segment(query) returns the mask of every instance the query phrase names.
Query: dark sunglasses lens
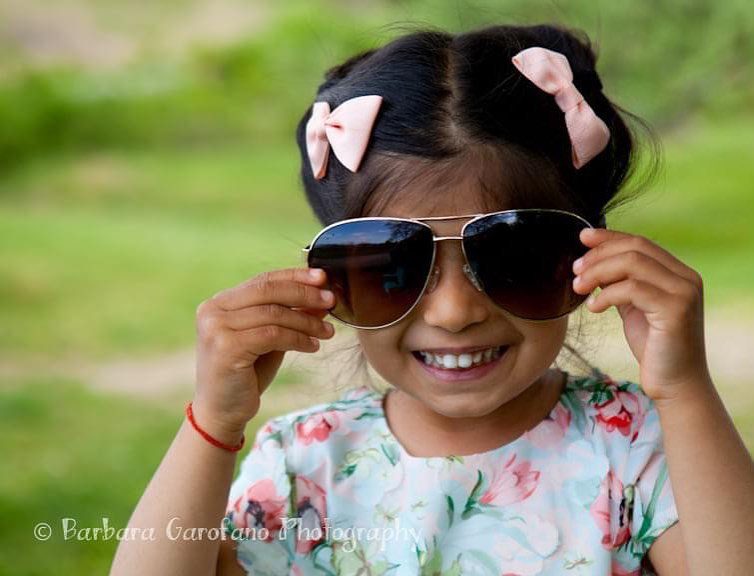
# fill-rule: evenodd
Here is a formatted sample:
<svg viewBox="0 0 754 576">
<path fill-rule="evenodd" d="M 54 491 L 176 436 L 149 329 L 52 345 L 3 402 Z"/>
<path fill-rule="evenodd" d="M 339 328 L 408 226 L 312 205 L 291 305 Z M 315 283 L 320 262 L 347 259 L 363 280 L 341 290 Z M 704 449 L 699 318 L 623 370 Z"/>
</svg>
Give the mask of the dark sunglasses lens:
<svg viewBox="0 0 754 576">
<path fill-rule="evenodd" d="M 367 220 L 342 223 L 327 230 L 318 237 L 309 251 L 308 262 L 309 267 L 325 269 L 329 287 L 335 294 L 336 304 L 330 312 L 334 317 L 355 326 L 365 328 L 383 326 L 396 320 L 408 312 L 420 297 L 429 275 L 433 250 L 433 235 L 431 229 L 418 223 L 388 220 Z"/>
<path fill-rule="evenodd" d="M 502 308 L 521 318 L 540 320 L 555 318 L 572 311 L 584 301 L 586 296 L 575 293 L 572 288 L 572 263 L 586 252 L 587 248 L 579 241 L 579 232 L 588 225 L 573 214 L 554 211 L 514 211 L 487 217 L 470 223 L 465 229 L 464 246 L 471 267 L 490 298 Z"/>
</svg>

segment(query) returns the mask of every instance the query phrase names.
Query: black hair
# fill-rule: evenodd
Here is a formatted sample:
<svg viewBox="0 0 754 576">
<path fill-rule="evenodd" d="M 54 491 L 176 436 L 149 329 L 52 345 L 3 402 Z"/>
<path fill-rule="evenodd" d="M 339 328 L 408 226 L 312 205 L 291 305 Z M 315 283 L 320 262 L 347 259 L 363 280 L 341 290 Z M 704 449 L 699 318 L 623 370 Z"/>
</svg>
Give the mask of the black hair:
<svg viewBox="0 0 754 576">
<path fill-rule="evenodd" d="M 396 194 L 422 193 L 421 202 L 432 202 L 432 195 L 456 185 L 461 178 L 475 177 L 490 211 L 519 207 L 550 207 L 570 210 L 601 226 L 608 212 L 640 192 L 660 168 L 660 146 L 649 125 L 607 98 L 596 68 L 597 55 L 586 33 L 554 24 L 533 25 L 494 25 L 456 34 L 426 26 L 399 36 L 381 47 L 363 51 L 327 71 L 313 101 L 326 101 L 332 110 L 348 99 L 373 93 L 384 97 L 361 165 L 355 174 L 342 165 L 331 151 L 324 179 L 314 179 L 306 151 L 306 125 L 313 107 L 308 108 L 297 125 L 296 138 L 301 154 L 301 177 L 307 200 L 319 221 L 325 225 L 341 219 L 379 213 Z M 553 96 L 534 85 L 517 70 L 510 59 L 522 49 L 538 46 L 564 54 L 574 74 L 574 85 L 611 132 L 608 146 L 578 170 L 573 166 L 571 146 L 563 115 Z M 627 123 L 633 121 L 648 133 L 652 151 L 644 182 L 628 191 L 626 184 L 638 170 L 638 134 Z"/>
</svg>

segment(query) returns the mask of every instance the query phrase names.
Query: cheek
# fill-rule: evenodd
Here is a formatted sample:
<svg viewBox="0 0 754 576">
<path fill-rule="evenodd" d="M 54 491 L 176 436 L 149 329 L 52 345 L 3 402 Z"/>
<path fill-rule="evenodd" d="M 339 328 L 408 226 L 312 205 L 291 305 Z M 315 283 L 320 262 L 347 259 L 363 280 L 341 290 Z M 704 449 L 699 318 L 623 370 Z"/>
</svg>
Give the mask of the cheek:
<svg viewBox="0 0 754 576">
<path fill-rule="evenodd" d="M 408 353 L 401 350 L 400 345 L 400 337 L 389 330 L 380 330 L 369 333 L 359 333 L 359 342 L 367 361 L 376 372 L 389 381 L 394 381 L 394 375 L 404 370 L 403 362 L 407 361 Z"/>
<path fill-rule="evenodd" d="M 543 365 L 549 366 L 557 356 L 563 346 L 568 326 L 568 317 L 544 323 L 534 324 L 519 328 L 524 336 L 521 346 L 521 352 L 528 357 L 536 357 L 541 358 Z"/>
</svg>

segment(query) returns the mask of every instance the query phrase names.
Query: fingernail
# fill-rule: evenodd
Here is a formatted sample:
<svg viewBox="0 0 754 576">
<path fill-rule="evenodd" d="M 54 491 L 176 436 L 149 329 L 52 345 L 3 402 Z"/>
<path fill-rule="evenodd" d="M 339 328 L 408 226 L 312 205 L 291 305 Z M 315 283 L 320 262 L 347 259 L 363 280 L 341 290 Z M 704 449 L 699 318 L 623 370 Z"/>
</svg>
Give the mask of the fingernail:
<svg viewBox="0 0 754 576">
<path fill-rule="evenodd" d="M 332 291 L 328 290 L 321 290 L 320 293 L 321 297 L 324 302 L 330 302 L 334 299 L 334 295 Z"/>
<path fill-rule="evenodd" d="M 323 272 L 322 269 L 318 269 L 314 268 L 316 269 L 310 269 L 309 274 L 311 278 L 316 280 L 317 279 L 321 278 Z"/>
<path fill-rule="evenodd" d="M 581 269 L 583 265 L 583 257 L 581 257 L 574 261 L 573 266 L 573 271 L 577 271 Z"/>
</svg>

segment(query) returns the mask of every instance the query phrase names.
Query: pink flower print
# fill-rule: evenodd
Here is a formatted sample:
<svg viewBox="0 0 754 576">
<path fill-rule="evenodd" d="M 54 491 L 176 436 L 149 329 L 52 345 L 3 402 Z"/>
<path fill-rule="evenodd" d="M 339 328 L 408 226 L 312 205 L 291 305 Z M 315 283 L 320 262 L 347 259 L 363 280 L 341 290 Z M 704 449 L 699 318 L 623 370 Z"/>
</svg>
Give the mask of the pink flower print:
<svg viewBox="0 0 754 576">
<path fill-rule="evenodd" d="M 295 427 L 297 439 L 305 445 L 308 445 L 315 441 L 322 442 L 327 440 L 331 432 L 339 428 L 341 421 L 341 417 L 338 411 L 329 411 L 310 415 L 305 421 L 297 423 Z"/>
<path fill-rule="evenodd" d="M 479 503 L 503 506 L 524 500 L 530 496 L 537 486 L 540 472 L 531 469 L 531 462 L 526 460 L 515 462 L 517 454 L 513 454 L 503 468 L 493 470 L 491 479 L 486 490 L 479 499 Z"/>
<path fill-rule="evenodd" d="M 597 411 L 596 421 L 609 433 L 617 430 L 624 436 L 631 434 L 631 443 L 635 440 L 644 417 L 643 411 L 637 395 L 631 392 L 620 390 L 616 387 L 611 390 L 613 398 L 604 402 L 593 405 Z"/>
<path fill-rule="evenodd" d="M 326 520 L 326 495 L 324 490 L 313 481 L 303 476 L 296 476 L 297 514 L 299 521 L 299 532 L 296 545 L 296 552 L 303 554 L 307 554 L 318 545 L 325 540 Z"/>
<path fill-rule="evenodd" d="M 566 408 L 562 404 L 558 403 L 549 416 L 533 428 L 525 433 L 525 435 L 529 442 L 538 448 L 543 449 L 555 449 L 564 436 L 567 429 L 571 421 L 571 412 Z"/>
<path fill-rule="evenodd" d="M 232 519 L 235 526 L 241 529 L 253 529 L 260 530 L 256 537 L 260 537 L 264 533 L 259 529 L 264 528 L 269 531 L 265 540 L 270 541 L 282 526 L 281 516 L 285 515 L 287 499 L 277 493 L 276 487 L 273 481 L 269 479 L 262 479 L 248 487 L 244 494 L 237 499 L 233 507 L 233 515 Z"/>
<path fill-rule="evenodd" d="M 268 421 L 262 429 L 260 435 L 264 437 L 271 435 L 273 433 L 274 429 L 271 423 Z"/>
<path fill-rule="evenodd" d="M 609 549 L 621 547 L 630 537 L 629 515 L 630 511 L 625 501 L 623 491 L 623 485 L 619 478 L 610 470 L 601 482 L 599 493 L 590 507 L 590 512 L 597 526 L 602 533 L 602 538 L 601 542 L 604 548 Z M 611 527 L 611 521 L 618 525 Z"/>
</svg>

